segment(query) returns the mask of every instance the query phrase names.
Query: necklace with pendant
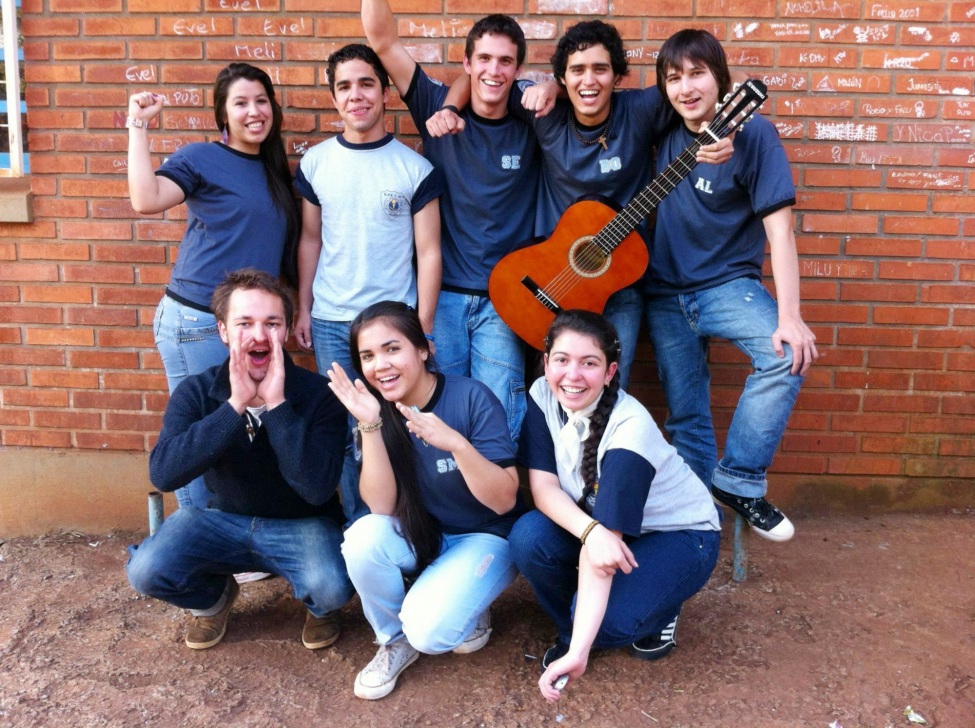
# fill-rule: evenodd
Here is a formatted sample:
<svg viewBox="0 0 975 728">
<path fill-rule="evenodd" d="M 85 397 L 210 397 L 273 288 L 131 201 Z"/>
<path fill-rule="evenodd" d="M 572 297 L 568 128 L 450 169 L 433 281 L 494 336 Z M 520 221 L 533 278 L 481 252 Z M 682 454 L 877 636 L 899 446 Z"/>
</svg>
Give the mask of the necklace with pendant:
<svg viewBox="0 0 975 728">
<path fill-rule="evenodd" d="M 586 139 L 580 134 L 576 121 L 574 112 L 571 117 L 572 128 L 577 139 L 585 146 L 590 146 L 598 143 L 603 147 L 604 151 L 608 151 L 607 139 L 611 129 L 614 107 L 611 99 L 609 115 L 603 124 L 599 135 L 591 139 Z"/>
</svg>

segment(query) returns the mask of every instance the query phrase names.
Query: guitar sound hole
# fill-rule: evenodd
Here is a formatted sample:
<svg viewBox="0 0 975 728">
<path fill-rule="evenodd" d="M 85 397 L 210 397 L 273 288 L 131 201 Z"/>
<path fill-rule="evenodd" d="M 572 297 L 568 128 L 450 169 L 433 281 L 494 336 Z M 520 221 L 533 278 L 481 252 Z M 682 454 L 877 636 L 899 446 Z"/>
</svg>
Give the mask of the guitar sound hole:
<svg viewBox="0 0 975 728">
<path fill-rule="evenodd" d="M 594 242 L 594 236 L 587 236 L 577 239 L 570 248 L 569 255 L 570 265 L 574 272 L 582 277 L 593 278 L 600 276 L 609 268 L 612 260 L 612 255 L 607 253 Z"/>
</svg>

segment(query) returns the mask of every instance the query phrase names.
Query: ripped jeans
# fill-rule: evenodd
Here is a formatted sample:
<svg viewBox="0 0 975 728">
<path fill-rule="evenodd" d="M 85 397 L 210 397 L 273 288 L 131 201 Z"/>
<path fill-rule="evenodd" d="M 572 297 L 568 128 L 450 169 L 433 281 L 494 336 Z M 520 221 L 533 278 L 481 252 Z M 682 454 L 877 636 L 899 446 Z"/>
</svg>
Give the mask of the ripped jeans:
<svg viewBox="0 0 975 728">
<path fill-rule="evenodd" d="M 414 648 L 426 654 L 439 654 L 453 650 L 472 634 L 480 615 L 514 580 L 517 574 L 506 538 L 484 533 L 444 534 L 440 555 L 416 577 L 407 594 L 403 575 L 411 575 L 416 567 L 416 559 L 407 542 L 397 532 L 397 520 L 393 517 L 371 513 L 361 518 L 346 530 L 342 550 L 351 580 L 360 598 L 365 617 L 373 628 L 379 645 L 388 645 L 406 637 Z"/>
</svg>

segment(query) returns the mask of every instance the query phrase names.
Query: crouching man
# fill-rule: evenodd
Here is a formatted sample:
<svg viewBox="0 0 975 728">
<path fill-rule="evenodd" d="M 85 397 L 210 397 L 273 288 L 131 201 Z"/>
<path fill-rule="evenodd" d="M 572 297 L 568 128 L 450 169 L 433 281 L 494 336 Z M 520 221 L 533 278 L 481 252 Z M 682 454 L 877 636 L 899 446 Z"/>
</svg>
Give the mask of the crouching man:
<svg viewBox="0 0 975 728">
<path fill-rule="evenodd" d="M 340 634 L 338 611 L 354 593 L 340 552 L 342 512 L 336 493 L 344 453 L 346 414 L 320 375 L 296 366 L 283 348 L 294 318 L 295 305 L 289 291 L 267 273 L 247 268 L 230 274 L 215 290 L 211 304 L 221 338 L 230 347 L 229 358 L 223 364 L 186 379 L 174 391 L 165 412 L 162 431 L 150 457 L 150 480 L 161 491 L 174 491 L 202 474 L 207 488 L 207 509 L 181 508 L 166 519 L 156 533 L 131 551 L 126 573 L 135 590 L 190 611 L 192 618 L 184 641 L 191 649 L 206 649 L 221 642 L 238 589 L 233 573 L 264 570 L 284 577 L 308 611 L 301 642 L 310 650 L 330 646 Z"/>
</svg>

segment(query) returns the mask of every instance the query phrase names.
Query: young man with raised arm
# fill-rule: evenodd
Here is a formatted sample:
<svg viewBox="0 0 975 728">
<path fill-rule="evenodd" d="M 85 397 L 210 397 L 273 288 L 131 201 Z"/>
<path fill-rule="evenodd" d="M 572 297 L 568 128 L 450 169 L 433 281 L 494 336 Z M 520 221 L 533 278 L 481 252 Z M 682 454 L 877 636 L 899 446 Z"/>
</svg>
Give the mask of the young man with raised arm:
<svg viewBox="0 0 975 728">
<path fill-rule="evenodd" d="M 463 65 L 471 84 L 471 103 L 460 115 L 465 133 L 435 139 L 427 132 L 425 121 L 443 106 L 448 88 L 428 75 L 411 57 L 397 34 L 395 21 L 387 0 L 362 0 L 361 11 L 367 40 L 378 54 L 409 109 L 423 141 L 424 154 L 446 177 L 446 190 L 441 200 L 442 224 L 443 280 L 434 326 L 437 364 L 446 373 L 468 376 L 486 383 L 503 404 L 512 438 L 517 439 L 525 412 L 524 349 L 519 339 L 497 315 L 487 293 L 489 275 L 499 259 L 533 236 L 539 161 L 536 139 L 529 126 L 509 114 L 508 101 L 527 50 L 523 31 L 509 15 L 490 15 L 476 22 L 467 37 Z"/>
</svg>

